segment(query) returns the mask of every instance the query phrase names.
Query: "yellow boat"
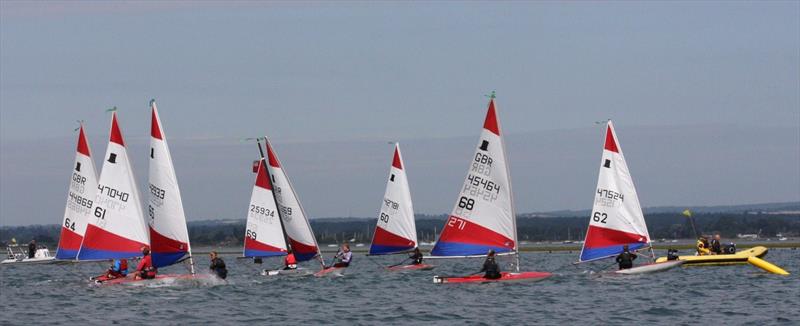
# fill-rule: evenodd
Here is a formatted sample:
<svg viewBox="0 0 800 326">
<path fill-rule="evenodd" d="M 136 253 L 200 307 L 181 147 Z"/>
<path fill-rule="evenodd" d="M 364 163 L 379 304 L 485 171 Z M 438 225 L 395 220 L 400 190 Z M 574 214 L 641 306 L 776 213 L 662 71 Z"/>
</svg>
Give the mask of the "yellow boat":
<svg viewBox="0 0 800 326">
<path fill-rule="evenodd" d="M 748 263 L 748 257 L 762 257 L 767 254 L 768 248 L 761 246 L 757 246 L 749 249 L 740 251 L 734 254 L 708 255 L 696 256 L 698 255 L 684 256 L 678 256 L 678 260 L 684 261 L 684 266 L 708 266 L 721 265 L 744 264 Z M 667 261 L 667 257 L 660 257 L 655 261 L 658 263 Z"/>
</svg>

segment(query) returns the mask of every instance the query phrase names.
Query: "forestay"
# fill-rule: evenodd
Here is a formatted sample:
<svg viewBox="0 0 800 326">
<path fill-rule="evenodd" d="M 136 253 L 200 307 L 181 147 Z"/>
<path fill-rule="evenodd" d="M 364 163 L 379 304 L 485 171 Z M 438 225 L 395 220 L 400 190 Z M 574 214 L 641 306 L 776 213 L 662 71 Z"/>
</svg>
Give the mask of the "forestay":
<svg viewBox="0 0 800 326">
<path fill-rule="evenodd" d="M 295 256 L 298 261 L 306 261 L 318 256 L 321 262 L 322 260 L 316 240 L 305 213 L 294 190 L 288 177 L 272 147 L 270 142 L 266 139 L 266 144 L 268 156 L 268 170 L 272 183 L 284 228 L 291 247 Z"/>
<path fill-rule="evenodd" d="M 117 114 L 113 111 L 111 123 L 110 138 L 98 184 L 98 188 L 93 210 L 94 218 L 90 218 L 82 245 L 78 256 L 78 260 L 88 260 L 141 257 L 141 247 L 150 244 L 147 226 L 143 216 L 138 191 L 122 133 L 118 124 Z"/>
<path fill-rule="evenodd" d="M 417 236 L 413 209 L 407 177 L 405 171 L 399 144 L 396 144 L 386 188 L 372 242 L 370 247 L 369 254 L 374 255 L 389 254 L 407 251 L 417 247 Z"/>
<path fill-rule="evenodd" d="M 244 257 L 265 257 L 286 255 L 287 249 L 286 242 L 281 225 L 280 218 L 271 183 L 268 176 L 266 162 L 263 157 L 258 163 L 257 174 L 253 188 L 250 203 L 248 210 L 244 246 Z"/>
<path fill-rule="evenodd" d="M 485 255 L 490 248 L 499 253 L 516 251 L 516 230 L 507 160 L 494 98 L 491 98 L 481 134 L 474 154 L 471 158 L 467 176 L 455 205 L 445 225 L 435 246 L 431 252 L 431 256 L 462 256 Z"/>
<path fill-rule="evenodd" d="M 580 261 L 588 261 L 613 256 L 622 252 L 623 245 L 628 245 L 630 250 L 641 248 L 648 244 L 650 240 L 649 235 L 637 194 L 620 145 L 611 121 L 607 121 L 604 145 L 594 203 L 584 244 L 580 257 Z"/>
<path fill-rule="evenodd" d="M 68 260 L 75 259 L 77 256 L 86 231 L 88 220 L 92 216 L 98 181 L 95 166 L 85 134 L 83 125 L 80 124 L 76 155 L 72 171 L 67 201 L 56 255 L 56 259 Z"/>
<path fill-rule="evenodd" d="M 155 102 L 153 99 L 150 103 L 151 107 L 151 131 L 149 159 L 149 195 L 148 206 L 149 228 L 153 266 L 160 267 L 171 265 L 183 258 L 187 253 L 191 255 L 187 226 L 181 195 L 170 152 Z"/>
</svg>

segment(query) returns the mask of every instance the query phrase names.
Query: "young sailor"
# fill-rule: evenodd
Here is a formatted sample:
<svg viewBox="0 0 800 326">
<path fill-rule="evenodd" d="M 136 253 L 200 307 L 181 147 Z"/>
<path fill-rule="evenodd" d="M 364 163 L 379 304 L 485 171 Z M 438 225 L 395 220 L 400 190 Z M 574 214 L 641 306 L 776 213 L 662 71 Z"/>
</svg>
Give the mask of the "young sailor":
<svg viewBox="0 0 800 326">
<path fill-rule="evenodd" d="M 287 254 L 284 261 L 285 265 L 284 270 L 292 270 L 297 269 L 297 262 L 296 258 L 291 249 L 287 249 Z"/>
<path fill-rule="evenodd" d="M 623 245 L 623 251 L 616 257 L 616 261 L 618 264 L 620 270 L 633 268 L 633 261 L 637 258 L 636 254 L 630 252 L 628 245 Z"/>
<path fill-rule="evenodd" d="M 423 260 L 423 256 L 419 248 L 415 248 L 411 256 L 409 257 L 412 261 L 412 265 L 418 265 L 422 264 Z"/>
<path fill-rule="evenodd" d="M 343 243 L 340 249 L 334 257 L 334 260 L 340 260 L 331 267 L 348 267 L 352 259 L 352 253 L 348 243 Z"/>
<path fill-rule="evenodd" d="M 489 279 L 498 279 L 502 277 L 499 267 L 495 260 L 495 251 L 490 249 L 487 254 L 486 260 L 484 261 L 482 269 L 478 272 L 485 272 L 484 278 Z"/>
<path fill-rule="evenodd" d="M 697 242 L 696 249 L 697 247 L 697 255 L 709 255 L 711 251 L 707 248 L 709 247 L 707 239 L 703 236 L 700 236 Z"/>
<path fill-rule="evenodd" d="M 122 277 L 126 277 L 128 273 L 128 264 L 127 259 L 115 259 L 113 265 L 109 267 L 106 273 L 106 277 L 109 279 L 119 278 Z"/>
<path fill-rule="evenodd" d="M 226 279 L 228 273 L 226 267 L 225 263 L 222 259 L 218 257 L 217 251 L 211 251 L 209 254 L 211 259 L 209 269 L 217 276 L 222 279 Z"/>
<path fill-rule="evenodd" d="M 135 279 L 151 279 L 155 278 L 157 273 L 157 269 L 153 266 L 151 257 L 150 252 L 150 248 L 145 245 L 142 249 L 142 254 L 143 256 L 136 268 Z"/>
</svg>

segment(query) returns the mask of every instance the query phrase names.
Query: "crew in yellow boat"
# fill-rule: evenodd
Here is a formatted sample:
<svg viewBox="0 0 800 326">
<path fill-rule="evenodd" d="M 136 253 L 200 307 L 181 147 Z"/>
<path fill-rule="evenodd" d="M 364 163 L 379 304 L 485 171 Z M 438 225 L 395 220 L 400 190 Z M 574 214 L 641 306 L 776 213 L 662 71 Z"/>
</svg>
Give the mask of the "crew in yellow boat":
<svg viewBox="0 0 800 326">
<path fill-rule="evenodd" d="M 697 249 L 697 255 L 709 255 L 710 253 L 708 241 L 704 236 L 700 236 L 698 240 L 696 245 Z"/>
</svg>

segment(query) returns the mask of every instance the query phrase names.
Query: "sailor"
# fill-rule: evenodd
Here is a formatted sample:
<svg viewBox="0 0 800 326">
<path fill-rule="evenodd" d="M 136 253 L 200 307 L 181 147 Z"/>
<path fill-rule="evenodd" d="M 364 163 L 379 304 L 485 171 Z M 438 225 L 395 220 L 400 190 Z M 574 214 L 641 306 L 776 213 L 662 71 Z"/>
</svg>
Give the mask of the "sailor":
<svg viewBox="0 0 800 326">
<path fill-rule="evenodd" d="M 490 249 L 487 254 L 487 256 L 483 264 L 482 269 L 478 273 L 485 271 L 484 278 L 489 279 L 498 279 L 502 277 L 499 266 L 495 260 L 495 251 Z"/>
<path fill-rule="evenodd" d="M 632 268 L 633 264 L 633 260 L 637 258 L 636 254 L 630 252 L 628 245 L 623 245 L 623 251 L 616 257 L 616 261 L 619 265 L 620 270 L 624 269 L 628 269 Z"/>
<path fill-rule="evenodd" d="M 414 265 L 418 265 L 422 264 L 423 260 L 423 256 L 421 252 L 418 247 L 416 248 L 415 248 L 412 254 L 409 258 L 412 260 L 412 264 Z"/>
<path fill-rule="evenodd" d="M 297 262 L 296 258 L 291 249 L 287 249 L 287 254 L 284 261 L 285 265 L 284 270 L 292 270 L 297 269 Z"/>
<path fill-rule="evenodd" d="M 28 245 L 28 258 L 34 258 L 37 250 L 37 246 L 36 241 L 35 239 L 32 239 Z"/>
<path fill-rule="evenodd" d="M 697 247 L 697 255 L 709 255 L 711 251 L 707 248 L 709 247 L 706 237 L 702 236 L 701 235 L 698 239 L 696 247 Z"/>
<path fill-rule="evenodd" d="M 141 250 L 143 256 L 137 266 L 135 275 L 135 279 L 152 279 L 156 277 L 157 273 L 157 269 L 152 263 L 152 259 L 150 253 L 150 248 L 144 245 Z"/>
<path fill-rule="evenodd" d="M 218 257 L 218 253 L 216 251 L 212 251 L 209 253 L 210 257 L 210 264 L 209 269 L 214 273 L 221 279 L 226 279 L 227 275 L 227 271 L 225 263 L 222 259 Z"/>
<path fill-rule="evenodd" d="M 128 264 L 127 259 L 115 259 L 113 265 L 109 267 L 106 273 L 106 279 L 113 279 L 122 277 L 126 277 L 128 272 Z"/>
<path fill-rule="evenodd" d="M 712 239 L 710 245 L 710 250 L 711 254 L 722 254 L 722 249 L 721 244 L 720 242 L 721 238 L 719 233 L 716 233 Z"/>
<path fill-rule="evenodd" d="M 352 253 L 348 243 L 343 243 L 340 249 L 334 257 L 334 260 L 340 260 L 334 264 L 333 267 L 348 267 L 352 259 Z"/>
</svg>

